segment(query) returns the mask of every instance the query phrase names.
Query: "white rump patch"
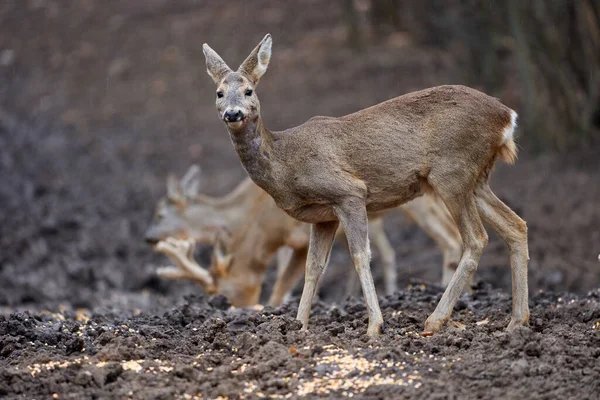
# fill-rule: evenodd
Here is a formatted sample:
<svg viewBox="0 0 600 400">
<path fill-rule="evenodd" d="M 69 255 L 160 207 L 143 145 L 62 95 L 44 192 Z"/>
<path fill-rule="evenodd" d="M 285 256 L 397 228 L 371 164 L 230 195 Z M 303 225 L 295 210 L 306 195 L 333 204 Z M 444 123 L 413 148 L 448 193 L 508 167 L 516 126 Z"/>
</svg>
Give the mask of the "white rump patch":
<svg viewBox="0 0 600 400">
<path fill-rule="evenodd" d="M 513 139 L 514 133 L 514 131 L 517 125 L 517 117 L 518 117 L 517 113 L 513 110 L 511 110 L 511 124 L 506 127 L 505 127 L 503 131 L 502 140 L 501 144 L 504 144 L 508 142 Z"/>
</svg>

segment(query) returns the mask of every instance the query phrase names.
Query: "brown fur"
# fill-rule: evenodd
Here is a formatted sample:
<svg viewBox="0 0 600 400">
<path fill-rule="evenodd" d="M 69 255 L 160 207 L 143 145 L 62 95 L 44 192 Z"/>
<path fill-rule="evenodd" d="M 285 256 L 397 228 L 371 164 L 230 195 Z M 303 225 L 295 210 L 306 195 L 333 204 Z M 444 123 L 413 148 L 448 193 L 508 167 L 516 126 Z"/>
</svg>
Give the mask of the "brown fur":
<svg viewBox="0 0 600 400">
<path fill-rule="evenodd" d="M 450 316 L 453 307 L 475 269 L 488 238 L 481 221 L 483 210 L 489 213 L 483 217 L 496 230 L 503 233 L 512 254 L 514 310 L 509 329 L 527 322 L 529 313 L 527 302 L 527 237 L 521 232 L 517 233 L 519 246 L 515 245 L 506 230 L 520 219 L 513 213 L 494 214 L 496 208 L 505 206 L 488 196 L 479 195 L 488 192 L 488 174 L 496 159 L 503 154 L 510 159 L 512 137 L 504 138 L 504 131 L 511 128 L 514 112 L 496 99 L 465 86 L 441 86 L 407 94 L 340 118 L 316 117 L 297 127 L 279 132 L 268 131 L 260 116 L 260 105 L 255 92 L 247 95 L 249 89 L 253 90 L 266 70 L 271 54 L 272 38 L 268 34 L 236 72 L 232 71 L 210 47 L 203 45 L 209 72 L 223 96 L 216 99 L 216 108 L 224 118 L 234 110 L 244 117 L 226 124 L 234 147 L 251 179 L 272 196 L 278 206 L 296 219 L 313 224 L 307 261 L 304 289 L 297 316 L 307 328 L 311 302 L 319 279 L 326 265 L 333 238 L 339 224 L 344 228 L 362 287 L 369 316 L 368 334 L 379 334 L 383 321 L 369 267 L 370 250 L 367 232 L 367 213 L 392 208 L 418 197 L 429 187 L 443 200 L 458 226 L 463 240 L 463 254 L 457 270 L 436 309 L 426 322 L 426 331 L 438 331 Z"/>
</svg>

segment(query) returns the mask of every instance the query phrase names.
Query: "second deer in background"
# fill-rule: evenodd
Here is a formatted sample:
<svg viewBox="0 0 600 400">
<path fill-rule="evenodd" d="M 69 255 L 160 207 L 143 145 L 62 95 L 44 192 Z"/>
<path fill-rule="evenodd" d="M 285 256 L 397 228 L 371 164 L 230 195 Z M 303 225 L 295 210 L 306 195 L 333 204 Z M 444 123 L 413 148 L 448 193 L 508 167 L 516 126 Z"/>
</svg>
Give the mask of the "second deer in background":
<svg viewBox="0 0 600 400">
<path fill-rule="evenodd" d="M 225 294 L 235 306 L 248 306 L 258 303 L 261 285 L 269 262 L 277 251 L 278 257 L 278 276 L 269 301 L 269 305 L 279 305 L 294 287 L 303 272 L 308 244 L 309 226 L 294 219 L 278 208 L 272 198 L 249 179 L 244 180 L 228 195 L 215 198 L 198 193 L 200 169 L 193 165 L 179 182 L 173 175 L 169 177 L 167 183 L 167 195 L 157 203 L 154 217 L 146 233 L 146 240 L 154 244 L 163 241 L 157 248 L 171 258 L 177 265 L 159 269 L 159 274 L 165 278 L 180 279 L 190 279 L 200 283 L 207 291 Z M 399 207 L 402 211 L 420 226 L 438 244 L 443 254 L 443 267 L 442 282 L 445 286 L 450 280 L 461 254 L 461 239 L 455 224 L 443 204 L 435 197 L 426 196 Z M 386 293 L 391 294 L 397 289 L 396 254 L 384 231 L 382 216 L 377 216 L 370 221 L 369 234 L 382 259 Z M 215 244 L 211 269 L 201 268 L 194 260 L 192 252 L 193 242 L 186 239 L 204 243 Z M 229 240 L 223 240 L 227 235 L 220 234 L 221 240 L 217 240 L 218 233 L 224 229 L 231 234 Z M 291 249 L 291 255 L 286 257 L 286 248 Z"/>
</svg>

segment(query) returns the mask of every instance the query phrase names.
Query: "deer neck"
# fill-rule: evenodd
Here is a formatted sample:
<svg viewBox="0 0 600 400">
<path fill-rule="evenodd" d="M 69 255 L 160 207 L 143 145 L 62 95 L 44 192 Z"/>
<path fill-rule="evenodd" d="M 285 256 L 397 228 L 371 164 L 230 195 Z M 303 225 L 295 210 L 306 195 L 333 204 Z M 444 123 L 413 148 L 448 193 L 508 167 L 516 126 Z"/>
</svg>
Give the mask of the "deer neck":
<svg viewBox="0 0 600 400">
<path fill-rule="evenodd" d="M 274 138 L 273 133 L 264 126 L 260 116 L 254 121 L 250 121 L 240 130 L 235 130 L 228 129 L 235 149 L 245 169 L 253 181 L 265 190 L 273 180 L 273 174 Z"/>
</svg>

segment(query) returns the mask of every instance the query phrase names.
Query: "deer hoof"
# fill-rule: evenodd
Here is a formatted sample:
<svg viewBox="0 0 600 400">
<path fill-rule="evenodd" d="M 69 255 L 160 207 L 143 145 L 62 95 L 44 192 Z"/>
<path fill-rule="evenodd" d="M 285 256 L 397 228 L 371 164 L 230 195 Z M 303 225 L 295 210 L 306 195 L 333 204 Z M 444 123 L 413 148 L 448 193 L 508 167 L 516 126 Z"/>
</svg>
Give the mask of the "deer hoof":
<svg viewBox="0 0 600 400">
<path fill-rule="evenodd" d="M 513 316 L 509 324 L 506 329 L 509 333 L 510 332 L 514 331 L 517 327 L 528 325 L 529 321 L 529 318 L 527 317 L 522 318 L 516 317 Z"/>
<path fill-rule="evenodd" d="M 421 335 L 424 336 L 431 336 L 436 333 L 440 331 L 443 326 L 445 322 L 445 320 L 441 318 L 432 318 L 432 316 L 430 316 L 426 321 L 424 330 Z"/>
<path fill-rule="evenodd" d="M 382 321 L 381 323 L 369 324 L 369 326 L 367 331 L 367 335 L 372 337 L 376 337 L 380 335 L 384 331 L 385 327 Z"/>
</svg>

